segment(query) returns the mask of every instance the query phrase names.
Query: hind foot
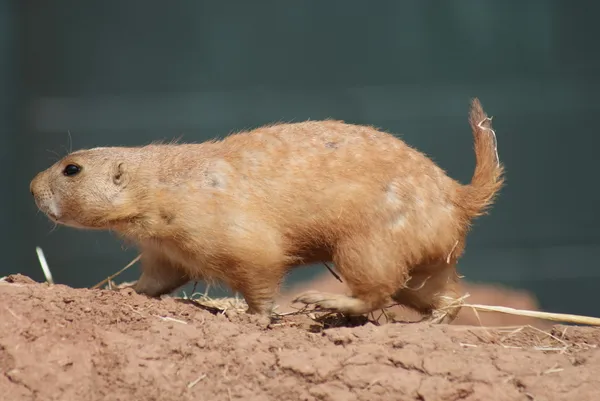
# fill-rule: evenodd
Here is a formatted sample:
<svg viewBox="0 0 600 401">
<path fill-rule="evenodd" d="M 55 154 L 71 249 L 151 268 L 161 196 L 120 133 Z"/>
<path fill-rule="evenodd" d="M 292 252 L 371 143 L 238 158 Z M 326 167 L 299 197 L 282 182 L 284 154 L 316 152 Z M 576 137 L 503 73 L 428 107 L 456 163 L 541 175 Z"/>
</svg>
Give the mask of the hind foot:
<svg viewBox="0 0 600 401">
<path fill-rule="evenodd" d="M 348 315 L 360 315 L 365 314 L 377 309 L 381 308 L 381 306 L 375 306 L 371 303 L 365 301 L 358 298 L 340 294 L 327 293 L 316 291 L 307 291 L 297 296 L 291 303 L 302 303 L 306 305 L 314 305 L 319 310 L 323 310 L 340 313 Z"/>
<path fill-rule="evenodd" d="M 399 304 L 413 309 L 423 315 L 421 322 L 428 322 L 438 324 L 449 324 L 453 322 L 457 316 L 461 308 L 462 302 L 458 279 L 454 265 L 439 264 L 425 267 L 421 271 L 413 272 L 411 277 L 405 286 L 392 295 L 392 299 Z"/>
<path fill-rule="evenodd" d="M 421 319 L 420 322 L 426 322 L 434 324 L 449 324 L 453 322 L 457 316 L 458 312 L 453 310 L 438 310 L 440 309 L 432 311 Z"/>
</svg>

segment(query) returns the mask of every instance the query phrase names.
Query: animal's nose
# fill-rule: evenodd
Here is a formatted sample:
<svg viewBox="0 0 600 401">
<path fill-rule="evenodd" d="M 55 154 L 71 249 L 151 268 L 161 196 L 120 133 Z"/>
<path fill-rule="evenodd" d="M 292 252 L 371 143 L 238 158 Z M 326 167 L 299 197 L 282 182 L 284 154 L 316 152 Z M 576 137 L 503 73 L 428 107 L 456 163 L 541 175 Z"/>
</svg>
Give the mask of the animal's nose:
<svg viewBox="0 0 600 401">
<path fill-rule="evenodd" d="M 35 179 L 30 182 L 30 188 L 29 186 L 30 192 L 34 197 L 35 195 L 34 185 L 35 183 Z"/>
</svg>

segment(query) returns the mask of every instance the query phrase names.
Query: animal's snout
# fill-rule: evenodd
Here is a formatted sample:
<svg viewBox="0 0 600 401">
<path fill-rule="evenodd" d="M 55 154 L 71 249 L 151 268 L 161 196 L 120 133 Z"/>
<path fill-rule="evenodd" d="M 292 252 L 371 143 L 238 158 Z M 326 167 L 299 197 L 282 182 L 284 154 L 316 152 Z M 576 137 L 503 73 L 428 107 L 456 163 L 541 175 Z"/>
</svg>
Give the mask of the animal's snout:
<svg viewBox="0 0 600 401">
<path fill-rule="evenodd" d="M 37 194 L 41 193 L 40 192 L 39 187 L 40 187 L 39 183 L 40 179 L 40 174 L 37 174 L 31 181 L 29 187 L 30 192 L 33 196 L 37 198 Z"/>
<path fill-rule="evenodd" d="M 37 185 L 36 186 L 37 181 L 37 177 L 36 176 L 29 184 L 29 190 L 35 199 L 36 197 L 36 192 L 40 192 L 38 191 L 36 191 Z"/>
</svg>

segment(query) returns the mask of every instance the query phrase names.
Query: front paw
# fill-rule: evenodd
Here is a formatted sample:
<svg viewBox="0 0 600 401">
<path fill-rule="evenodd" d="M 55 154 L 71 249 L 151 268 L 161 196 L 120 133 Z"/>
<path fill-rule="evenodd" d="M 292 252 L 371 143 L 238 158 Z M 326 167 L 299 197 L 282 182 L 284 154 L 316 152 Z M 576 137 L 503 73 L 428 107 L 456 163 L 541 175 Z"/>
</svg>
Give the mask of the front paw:
<svg viewBox="0 0 600 401">
<path fill-rule="evenodd" d="M 135 287 L 137 283 L 137 279 L 136 281 L 123 282 L 118 284 L 113 284 L 113 288 L 117 289 L 118 290 L 125 289 L 129 289 L 130 288 L 135 290 Z"/>
</svg>

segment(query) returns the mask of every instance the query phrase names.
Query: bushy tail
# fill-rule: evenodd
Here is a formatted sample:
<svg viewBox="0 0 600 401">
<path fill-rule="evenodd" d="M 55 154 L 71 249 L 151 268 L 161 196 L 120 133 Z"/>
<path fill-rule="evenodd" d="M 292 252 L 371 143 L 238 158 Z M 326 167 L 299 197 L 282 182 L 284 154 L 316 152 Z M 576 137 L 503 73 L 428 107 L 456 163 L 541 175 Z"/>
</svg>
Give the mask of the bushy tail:
<svg viewBox="0 0 600 401">
<path fill-rule="evenodd" d="M 493 204 L 496 195 L 501 188 L 504 182 L 503 175 L 504 169 L 498 158 L 496 136 L 491 124 L 491 119 L 485 113 L 478 99 L 476 98 L 472 100 L 469 120 L 472 130 L 474 139 L 474 147 L 476 159 L 476 166 L 472 177 L 471 184 L 460 187 L 460 204 L 470 219 L 484 214 L 489 206 Z"/>
</svg>

